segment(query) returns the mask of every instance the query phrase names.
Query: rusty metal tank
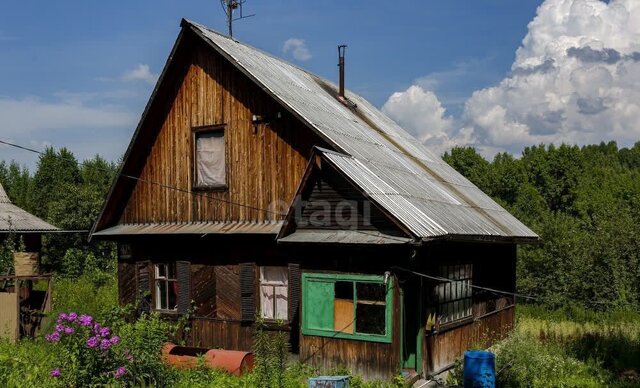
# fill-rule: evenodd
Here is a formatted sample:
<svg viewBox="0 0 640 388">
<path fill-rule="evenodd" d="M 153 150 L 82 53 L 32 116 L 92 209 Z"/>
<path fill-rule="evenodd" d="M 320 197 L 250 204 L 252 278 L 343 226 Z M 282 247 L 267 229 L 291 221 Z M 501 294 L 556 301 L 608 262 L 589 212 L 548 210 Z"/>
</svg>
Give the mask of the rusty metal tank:
<svg viewBox="0 0 640 388">
<path fill-rule="evenodd" d="M 172 343 L 167 343 L 163 346 L 162 353 L 162 357 L 165 363 L 180 368 L 190 369 L 197 366 L 199 357 L 203 357 L 205 365 L 216 369 L 220 369 L 234 375 L 241 375 L 252 370 L 254 365 L 254 357 L 253 353 L 240 351 L 179 346 Z"/>
</svg>

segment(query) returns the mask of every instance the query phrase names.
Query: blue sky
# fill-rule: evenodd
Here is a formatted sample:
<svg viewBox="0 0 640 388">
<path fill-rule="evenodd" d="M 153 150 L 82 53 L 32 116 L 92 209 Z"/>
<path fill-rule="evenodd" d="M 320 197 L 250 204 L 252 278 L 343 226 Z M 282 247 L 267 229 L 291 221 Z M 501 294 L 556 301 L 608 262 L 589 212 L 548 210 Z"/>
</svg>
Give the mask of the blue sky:
<svg viewBox="0 0 640 388">
<path fill-rule="evenodd" d="M 555 43 L 553 34 L 573 36 L 570 47 L 601 49 L 612 48 L 622 53 L 635 53 L 636 35 L 627 36 L 627 43 L 607 42 L 607 28 L 593 32 L 556 21 L 558 13 L 573 18 L 601 17 L 604 24 L 619 23 L 620 12 L 605 14 L 610 5 L 594 0 L 545 0 L 548 9 L 536 12 L 542 0 L 363 1 L 339 1 L 247 0 L 244 11 L 257 16 L 235 23 L 234 37 L 286 59 L 329 79 L 336 79 L 336 44 L 347 43 L 347 87 L 363 95 L 428 144 L 444 149 L 452 145 L 476 145 L 487 153 L 503 150 L 517 153 L 529 141 L 546 140 L 534 126 L 544 127 L 551 118 L 562 117 L 551 98 L 542 102 L 532 121 L 509 102 L 515 97 L 499 95 L 521 86 L 523 99 L 536 101 L 520 84 L 501 86 L 506 82 L 531 82 L 546 59 L 560 70 L 561 59 L 535 45 L 540 39 Z M 0 17 L 0 138 L 39 148 L 49 145 L 69 147 L 81 160 L 98 153 L 115 160 L 123 153 L 151 91 L 179 31 L 179 23 L 182 16 L 225 32 L 225 20 L 218 0 L 146 0 L 101 2 L 60 0 L 55 2 L 26 1 L 4 3 Z M 13 159 L 33 167 L 34 156 L 2 146 L 0 159 Z M 584 98 L 603 98 L 599 100 L 576 100 L 580 106 L 598 107 L 608 102 L 601 92 L 583 90 Z M 567 135 L 577 126 L 567 112 L 567 129 L 548 141 L 572 141 Z M 521 125 L 527 125 L 525 137 L 505 138 L 504 133 L 522 133 Z M 632 0 L 611 0 L 629 8 L 628 13 L 633 17 Z M 573 2 L 591 3 L 593 10 L 578 9 Z M 634 32 L 637 23 L 632 17 L 627 19 Z M 539 27 L 528 25 L 534 20 L 542 20 Z M 586 84 L 595 71 L 588 69 Z M 557 95 L 576 94 L 575 89 Z M 634 139 L 622 136 L 623 143 Z"/>
</svg>

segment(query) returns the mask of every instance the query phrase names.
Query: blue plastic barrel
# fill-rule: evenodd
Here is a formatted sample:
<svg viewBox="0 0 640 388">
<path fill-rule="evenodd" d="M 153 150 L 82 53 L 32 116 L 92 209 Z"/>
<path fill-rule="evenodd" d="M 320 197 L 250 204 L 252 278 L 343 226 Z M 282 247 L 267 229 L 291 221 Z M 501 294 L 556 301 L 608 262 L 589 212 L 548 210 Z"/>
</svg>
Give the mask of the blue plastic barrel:
<svg viewBox="0 0 640 388">
<path fill-rule="evenodd" d="M 493 353 L 486 351 L 465 351 L 464 357 L 463 383 L 465 388 L 495 388 L 495 383 L 496 379 L 495 372 L 495 356 Z"/>
</svg>

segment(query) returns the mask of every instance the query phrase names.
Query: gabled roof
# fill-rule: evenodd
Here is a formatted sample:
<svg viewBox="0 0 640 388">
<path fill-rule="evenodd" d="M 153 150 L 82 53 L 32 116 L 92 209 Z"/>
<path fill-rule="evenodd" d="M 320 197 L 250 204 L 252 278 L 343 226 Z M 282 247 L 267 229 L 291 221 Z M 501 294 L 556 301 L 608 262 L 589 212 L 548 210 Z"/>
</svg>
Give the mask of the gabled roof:
<svg viewBox="0 0 640 388">
<path fill-rule="evenodd" d="M 192 29 L 248 76 L 343 154 L 325 153 L 327 158 L 376 202 L 386 209 L 419 238 L 427 239 L 442 236 L 468 236 L 537 239 L 537 235 L 421 143 L 363 98 L 347 90 L 346 97 L 358 106 L 352 110 L 336 99 L 336 86 L 332 83 L 273 56 L 229 38 L 196 23 L 184 21 L 184 25 Z"/>
<path fill-rule="evenodd" d="M 325 156 L 378 204 L 387 210 L 419 239 L 428 239 L 446 236 L 472 236 L 482 238 L 537 239 L 537 235 L 403 129 L 363 98 L 347 90 L 345 95 L 357 108 L 348 107 L 336 99 L 337 92 L 334 84 L 287 62 L 195 23 L 183 19 L 182 28 L 193 32 L 244 74 L 340 153 Z M 127 153 L 122 167 L 124 171 L 142 124 L 145 119 L 153 100 L 152 96 Z M 93 231 L 109 226 L 109 220 L 104 220 L 104 209 Z M 124 178 L 118 178 L 111 191 L 119 184 L 123 184 Z M 164 81 L 161 75 L 156 91 Z M 111 193 L 105 205 L 105 210 L 111 198 Z M 179 37 L 173 52 L 181 41 Z"/>
<path fill-rule="evenodd" d="M 12 204 L 4 189 L 0 183 L 0 233 L 6 233 L 10 232 L 25 233 L 52 232 L 60 231 L 59 229 L 22 209 Z"/>
</svg>

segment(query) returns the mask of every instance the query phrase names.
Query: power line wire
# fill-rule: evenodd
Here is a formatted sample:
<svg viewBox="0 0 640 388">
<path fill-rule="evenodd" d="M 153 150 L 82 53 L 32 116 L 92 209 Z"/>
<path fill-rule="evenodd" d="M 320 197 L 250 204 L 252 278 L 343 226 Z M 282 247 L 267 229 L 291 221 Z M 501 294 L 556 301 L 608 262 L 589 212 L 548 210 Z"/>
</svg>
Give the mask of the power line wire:
<svg viewBox="0 0 640 388">
<path fill-rule="evenodd" d="M 177 187 L 158 182 L 152 181 L 142 178 L 122 173 L 116 172 L 116 175 L 126 178 L 142 182 L 147 184 L 154 185 L 167 189 L 212 200 L 229 204 L 253 210 L 262 211 L 270 214 L 274 214 L 280 216 L 285 216 L 288 214 L 286 213 L 277 212 L 249 205 L 239 203 L 221 198 L 212 197 L 202 193 L 195 192 Z M 0 143 L 34 153 L 41 155 L 45 152 L 2 140 L 0 140 Z M 94 168 L 98 170 L 111 174 L 114 172 L 112 171 L 92 165 L 87 165 L 88 161 L 84 161 L 78 164 Z M 378 237 L 377 235 L 360 230 L 356 229 L 350 231 L 370 236 L 369 235 Z M 400 241 L 406 243 L 410 243 L 407 240 L 391 236 L 385 236 L 385 238 Z M 57 157 L 64 159 L 64 155 L 54 155 Z"/>
<path fill-rule="evenodd" d="M 147 184 L 154 185 L 167 189 L 207 199 L 253 210 L 262 211 L 266 213 L 273 214 L 284 217 L 285 213 L 278 212 L 232 201 L 221 198 L 212 197 L 204 193 L 196 192 L 189 190 L 162 183 L 149 180 L 118 172 L 115 172 L 116 176 L 121 176 L 128 179 L 142 182 Z M 17 144 L 2 140 L 0 140 L 0 143 L 9 146 L 41 155 L 45 152 Z M 84 161 L 78 164 L 111 174 L 114 172 L 94 165 L 88 165 L 89 161 Z M 54 155 L 57 157 L 65 159 L 63 155 Z M 68 162 L 72 160 L 67 158 Z"/>
<path fill-rule="evenodd" d="M 122 173 L 116 172 L 115 175 L 142 182 L 147 184 L 156 185 L 163 188 L 207 199 L 225 203 L 254 210 L 260 211 L 285 217 L 286 213 L 275 212 L 270 210 L 239 203 L 232 201 L 209 196 L 203 193 L 199 193 L 169 185 Z M 469 287 L 497 294 L 507 295 L 535 301 L 544 301 L 545 298 L 528 295 L 469 284 L 463 284 L 464 287 Z M 429 275 L 398 266 L 393 266 L 392 268 L 433 280 L 451 283 L 455 280 L 437 276 Z M 10 142 L 6 141 L 0 139 L 0 143 L 9 146 L 44 156 L 45 152 Z M 583 302 L 603 305 L 610 304 L 634 305 L 630 302 L 610 301 L 611 302 L 590 300 Z M 110 174 L 114 172 L 112 171 L 92 165 L 88 165 L 86 160 L 78 164 L 93 168 L 97 170 Z M 353 231 L 367 235 L 370 235 L 365 231 L 361 231 L 357 229 Z M 62 154 L 55 157 L 64 158 Z M 77 163 L 77 159 L 72 161 Z M 66 160 L 71 161 L 71 159 Z"/>
</svg>

